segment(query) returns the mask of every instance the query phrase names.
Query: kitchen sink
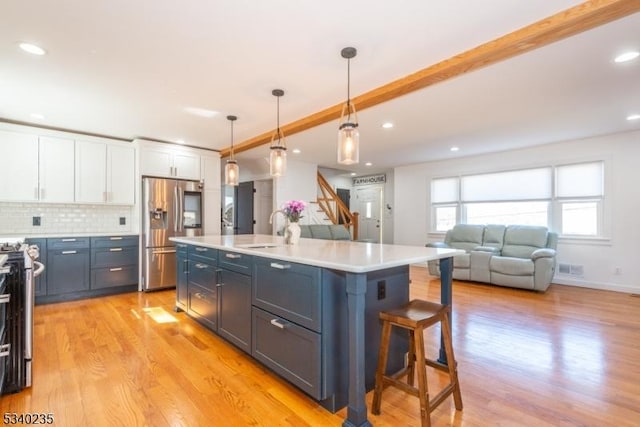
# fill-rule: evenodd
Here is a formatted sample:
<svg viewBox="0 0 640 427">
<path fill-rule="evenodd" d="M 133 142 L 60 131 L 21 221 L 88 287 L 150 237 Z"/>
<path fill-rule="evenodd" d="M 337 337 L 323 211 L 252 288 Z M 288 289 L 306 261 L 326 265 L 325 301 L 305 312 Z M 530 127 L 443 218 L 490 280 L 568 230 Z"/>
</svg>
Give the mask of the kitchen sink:
<svg viewBox="0 0 640 427">
<path fill-rule="evenodd" d="M 282 246 L 281 244 L 269 243 L 253 243 L 251 244 L 243 244 L 237 245 L 235 246 L 239 248 L 254 249 L 274 248 L 276 247 Z"/>
</svg>

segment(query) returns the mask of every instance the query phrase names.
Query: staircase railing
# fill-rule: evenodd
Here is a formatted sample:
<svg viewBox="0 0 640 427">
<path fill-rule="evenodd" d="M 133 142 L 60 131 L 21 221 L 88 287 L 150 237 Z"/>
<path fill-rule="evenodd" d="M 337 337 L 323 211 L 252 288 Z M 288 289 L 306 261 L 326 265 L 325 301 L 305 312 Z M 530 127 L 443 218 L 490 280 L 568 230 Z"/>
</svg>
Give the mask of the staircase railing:
<svg viewBox="0 0 640 427">
<path fill-rule="evenodd" d="M 358 212 L 351 212 L 319 171 L 317 173 L 317 179 L 321 195 L 319 195 L 317 200 L 319 206 L 333 224 L 341 224 L 351 231 L 353 240 L 358 240 Z"/>
</svg>

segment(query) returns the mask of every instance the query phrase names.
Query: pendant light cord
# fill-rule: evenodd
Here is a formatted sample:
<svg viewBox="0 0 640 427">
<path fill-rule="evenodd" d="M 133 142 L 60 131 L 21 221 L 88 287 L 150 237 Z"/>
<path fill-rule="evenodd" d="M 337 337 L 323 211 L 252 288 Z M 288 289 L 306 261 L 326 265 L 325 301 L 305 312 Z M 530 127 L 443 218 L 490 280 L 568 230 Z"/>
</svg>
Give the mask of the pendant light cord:
<svg viewBox="0 0 640 427">
<path fill-rule="evenodd" d="M 348 76 L 347 93 L 348 97 L 347 98 L 347 102 L 348 116 L 347 121 L 350 122 L 351 111 L 350 102 L 350 57 L 347 61 L 348 69 Z"/>
<path fill-rule="evenodd" d="M 233 135 L 233 120 L 229 120 L 231 121 L 231 143 L 230 156 L 230 160 L 234 160 L 234 155 L 233 144 L 234 140 Z"/>
<path fill-rule="evenodd" d="M 277 124 L 278 142 L 278 146 L 282 145 L 281 144 L 281 133 L 279 123 L 279 102 L 280 96 L 277 96 Z"/>
</svg>

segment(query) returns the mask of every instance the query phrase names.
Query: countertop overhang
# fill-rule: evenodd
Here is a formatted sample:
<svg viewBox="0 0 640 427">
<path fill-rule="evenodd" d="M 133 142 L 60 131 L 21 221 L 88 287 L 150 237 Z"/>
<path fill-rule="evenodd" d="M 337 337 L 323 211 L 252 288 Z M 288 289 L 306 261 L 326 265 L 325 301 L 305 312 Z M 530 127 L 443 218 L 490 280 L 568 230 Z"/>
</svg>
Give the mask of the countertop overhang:
<svg viewBox="0 0 640 427">
<path fill-rule="evenodd" d="M 236 252 L 252 255 L 354 273 L 365 273 L 394 267 L 420 263 L 465 254 L 462 250 L 416 246 L 333 240 L 301 238 L 298 245 L 288 245 L 284 243 L 284 238 L 279 236 L 254 234 L 252 235 L 228 235 L 220 236 L 216 235 L 193 237 L 173 237 L 168 239 L 175 242 Z"/>
</svg>

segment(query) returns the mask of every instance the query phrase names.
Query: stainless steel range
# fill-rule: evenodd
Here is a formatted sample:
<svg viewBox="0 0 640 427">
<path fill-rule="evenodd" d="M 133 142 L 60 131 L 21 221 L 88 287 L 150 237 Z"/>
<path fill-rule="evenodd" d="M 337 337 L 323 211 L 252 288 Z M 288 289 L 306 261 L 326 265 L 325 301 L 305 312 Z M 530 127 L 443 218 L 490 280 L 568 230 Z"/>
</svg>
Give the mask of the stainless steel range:
<svg viewBox="0 0 640 427">
<path fill-rule="evenodd" d="M 10 238 L 0 238 L 0 395 L 19 391 L 26 387 L 30 387 L 32 382 L 31 373 L 31 366 L 33 354 L 33 319 L 34 297 L 34 278 L 44 270 L 44 265 L 36 260 L 39 254 L 37 247 L 31 247 L 24 243 L 24 239 Z"/>
</svg>

